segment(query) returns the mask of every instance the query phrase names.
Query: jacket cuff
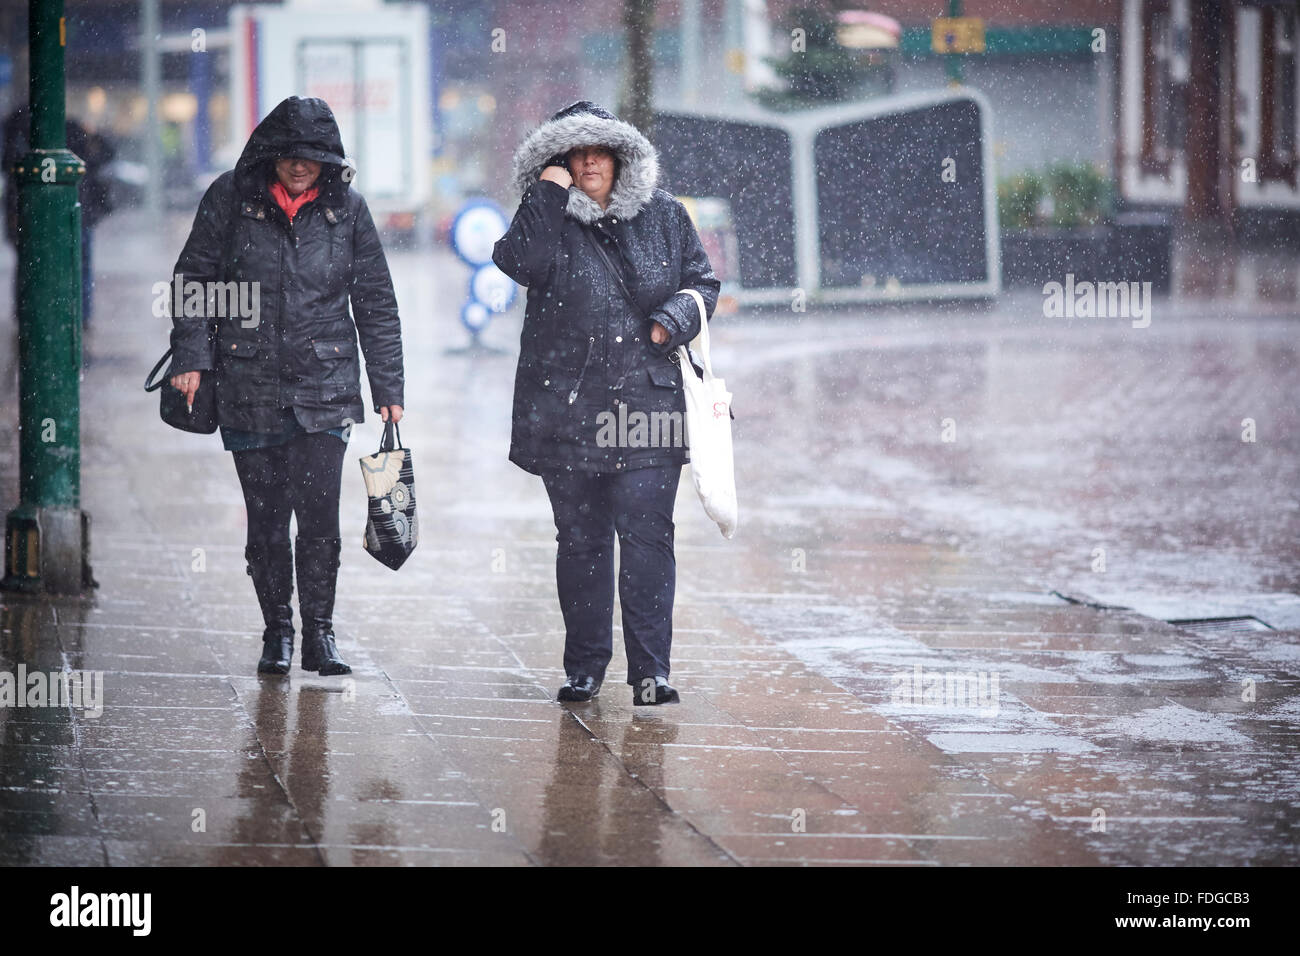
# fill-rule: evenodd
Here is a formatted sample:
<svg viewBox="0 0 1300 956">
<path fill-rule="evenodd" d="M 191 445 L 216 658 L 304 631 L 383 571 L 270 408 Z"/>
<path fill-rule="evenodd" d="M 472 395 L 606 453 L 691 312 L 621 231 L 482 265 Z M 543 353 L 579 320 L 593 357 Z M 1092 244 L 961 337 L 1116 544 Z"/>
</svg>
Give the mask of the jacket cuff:
<svg viewBox="0 0 1300 956">
<path fill-rule="evenodd" d="M 656 345 L 651 341 L 652 347 L 665 354 L 674 350 L 679 346 L 689 344 L 699 332 L 699 328 L 693 330 L 693 323 L 684 328 L 680 323 L 680 318 L 666 309 L 660 309 L 650 314 L 650 318 L 663 326 L 668 331 L 670 336 L 667 342 L 662 345 Z"/>
<path fill-rule="evenodd" d="M 177 371 L 172 374 L 189 371 L 214 371 L 215 363 L 210 353 L 205 351 L 196 351 L 172 346 L 171 367 Z"/>
<path fill-rule="evenodd" d="M 214 345 L 205 328 L 199 328 L 192 325 L 173 325 L 169 337 L 169 344 L 172 350 L 171 367 L 179 372 L 192 371 L 210 371 L 215 368 Z"/>
<path fill-rule="evenodd" d="M 214 365 L 210 359 L 185 353 L 179 353 L 173 350 L 170 364 L 174 374 L 191 371 L 214 371 Z"/>
<path fill-rule="evenodd" d="M 549 180 L 540 179 L 529 185 L 528 189 L 547 201 L 562 201 L 567 204 L 569 192 L 568 188 L 562 186 Z"/>
</svg>

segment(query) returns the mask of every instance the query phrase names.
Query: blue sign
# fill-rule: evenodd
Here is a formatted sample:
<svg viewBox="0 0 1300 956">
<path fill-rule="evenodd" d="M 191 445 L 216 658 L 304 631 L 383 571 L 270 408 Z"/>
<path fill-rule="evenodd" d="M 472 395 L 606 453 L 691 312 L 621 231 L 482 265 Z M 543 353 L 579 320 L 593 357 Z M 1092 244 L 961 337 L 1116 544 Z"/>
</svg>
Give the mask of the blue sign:
<svg viewBox="0 0 1300 956">
<path fill-rule="evenodd" d="M 461 310 L 461 322 L 471 333 L 476 345 L 480 333 L 488 324 L 493 314 L 506 311 L 516 298 L 517 285 L 491 261 L 495 244 L 506 232 L 510 222 L 499 207 L 486 199 L 474 199 L 466 203 L 456 215 L 450 228 L 450 240 L 453 250 L 472 270 L 468 286 L 468 300 Z"/>
<path fill-rule="evenodd" d="M 491 317 L 491 313 L 487 307 L 481 303 L 472 300 L 463 306 L 460 315 L 462 323 L 468 330 L 476 336 L 488 323 Z"/>
<path fill-rule="evenodd" d="M 508 310 L 515 300 L 518 288 L 515 282 L 494 264 L 487 264 L 475 270 L 469 280 L 469 292 L 470 300 L 484 305 L 491 313 L 502 313 Z"/>
<path fill-rule="evenodd" d="M 477 268 L 491 263 L 493 247 L 508 229 L 509 221 L 499 207 L 485 199 L 470 200 L 457 214 L 449 231 L 452 248 L 461 259 L 472 267 Z"/>
</svg>

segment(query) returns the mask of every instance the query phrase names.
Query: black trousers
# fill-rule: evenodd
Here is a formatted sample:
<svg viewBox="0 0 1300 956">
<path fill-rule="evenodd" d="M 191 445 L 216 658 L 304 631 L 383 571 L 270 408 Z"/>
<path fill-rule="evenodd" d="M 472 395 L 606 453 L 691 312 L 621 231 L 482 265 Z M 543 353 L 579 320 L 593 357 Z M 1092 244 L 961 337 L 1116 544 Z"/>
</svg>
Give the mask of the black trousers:
<svg viewBox="0 0 1300 956">
<path fill-rule="evenodd" d="M 339 505 L 342 467 L 347 444 L 327 431 L 300 435 L 283 444 L 232 452 L 245 500 L 248 518 L 248 544 L 288 543 L 291 514 L 297 517 L 297 536 L 304 538 L 339 538 Z"/>
<path fill-rule="evenodd" d="M 614 537 L 621 547 L 618 585 L 628 669 L 626 682 L 636 687 L 643 678 L 669 675 L 675 576 L 673 508 L 682 468 L 680 464 L 615 473 L 547 472 L 542 476 L 552 507 L 557 533 L 556 578 L 566 632 L 564 667 L 568 676 L 589 675 L 602 680 L 612 655 L 612 626 L 614 595 Z"/>
</svg>

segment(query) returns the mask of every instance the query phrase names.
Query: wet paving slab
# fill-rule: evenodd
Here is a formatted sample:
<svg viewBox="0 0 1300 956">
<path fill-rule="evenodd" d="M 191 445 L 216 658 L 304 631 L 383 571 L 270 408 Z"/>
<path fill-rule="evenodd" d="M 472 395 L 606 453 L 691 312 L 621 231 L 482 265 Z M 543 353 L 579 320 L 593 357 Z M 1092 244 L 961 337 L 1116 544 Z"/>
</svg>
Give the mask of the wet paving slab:
<svg viewBox="0 0 1300 956">
<path fill-rule="evenodd" d="M 397 575 L 362 552 L 363 496 L 357 468 L 344 468 L 343 563 L 335 622 L 351 677 L 257 678 L 260 617 L 243 564 L 244 509 L 229 456 L 216 440 L 168 433 L 138 383 L 167 335 L 151 323 L 91 329 L 83 431 L 84 501 L 92 517 L 96 595 L 85 602 L 2 598 L 0 671 L 102 671 L 103 707 L 0 708 L 0 863 L 30 865 L 1042 865 L 1295 864 L 1300 861 L 1300 624 L 1290 624 L 1285 596 L 1300 593 L 1295 418 L 1294 314 L 1236 315 L 1231 326 L 1174 299 L 1149 341 L 1118 328 L 1044 327 L 1029 304 L 1009 297 L 988 313 L 894 312 L 721 317 L 714 344 L 737 400 L 736 442 L 743 525 L 734 541 L 722 541 L 684 482 L 677 509 L 678 583 L 672 677 L 683 703 L 658 709 L 633 706 L 616 617 L 615 654 L 600 697 L 585 706 L 556 704 L 564 631 L 554 593 L 554 531 L 540 483 L 507 463 L 512 357 L 444 355 L 460 334 L 446 291 L 462 277 L 444 254 L 392 257 L 407 323 L 408 365 L 439 371 L 411 376 L 405 437 L 415 451 L 423 541 Z M 1165 623 L 1151 594 L 1192 608 L 1198 595 L 1282 614 L 1269 633 L 1198 633 Z M 137 262 L 170 262 L 173 249 L 106 252 L 102 302 L 145 295 L 154 280 Z M 0 480 L 15 491 L 14 389 L 0 388 Z M 1250 414 L 1274 425 L 1247 465 L 1220 420 Z M 356 428 L 348 457 L 368 453 L 379 433 L 373 420 Z M 505 316 L 490 334 L 508 351 L 519 317 Z M 969 441 L 944 445 L 937 430 L 947 416 Z M 1131 608 L 1109 611 L 1065 600 L 1061 593 Z M 1090 571 L 1096 546 L 1106 548 L 1107 573 Z"/>
</svg>

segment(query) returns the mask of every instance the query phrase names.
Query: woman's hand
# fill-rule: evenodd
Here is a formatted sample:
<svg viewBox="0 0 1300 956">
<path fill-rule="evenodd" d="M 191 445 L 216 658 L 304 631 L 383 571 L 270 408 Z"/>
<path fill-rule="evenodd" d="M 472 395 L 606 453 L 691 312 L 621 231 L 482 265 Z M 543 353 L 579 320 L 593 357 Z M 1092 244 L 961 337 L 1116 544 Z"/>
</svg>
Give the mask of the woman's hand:
<svg viewBox="0 0 1300 956">
<path fill-rule="evenodd" d="M 195 394 L 199 387 L 201 375 L 200 371 L 189 371 L 172 376 L 169 381 L 171 386 L 182 392 L 186 396 L 187 407 L 192 407 Z"/>
<path fill-rule="evenodd" d="M 391 419 L 394 424 L 399 423 L 403 414 L 403 407 L 399 405 L 380 406 L 381 421 L 387 422 Z"/>
<path fill-rule="evenodd" d="M 668 342 L 671 336 L 667 329 L 657 321 L 652 321 L 651 341 L 655 344 L 662 345 Z"/>
<path fill-rule="evenodd" d="M 569 171 L 561 166 L 553 165 L 545 168 L 539 178 L 553 182 L 567 189 L 573 184 L 573 178 Z"/>
</svg>

